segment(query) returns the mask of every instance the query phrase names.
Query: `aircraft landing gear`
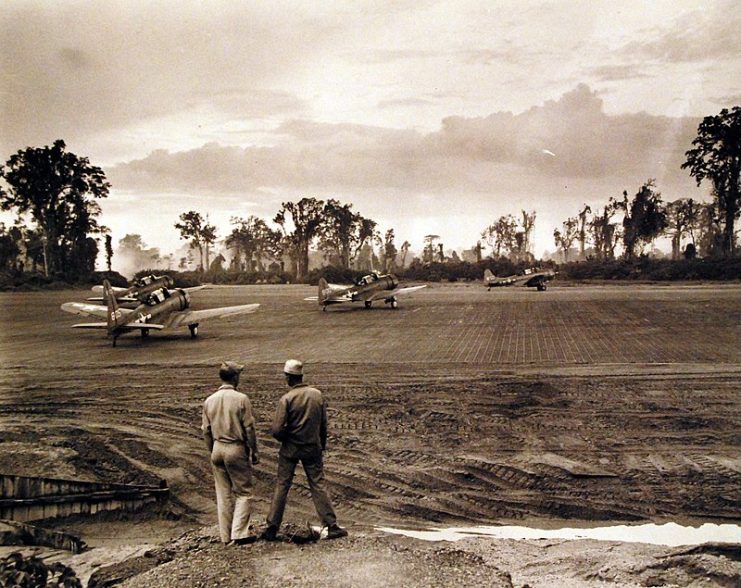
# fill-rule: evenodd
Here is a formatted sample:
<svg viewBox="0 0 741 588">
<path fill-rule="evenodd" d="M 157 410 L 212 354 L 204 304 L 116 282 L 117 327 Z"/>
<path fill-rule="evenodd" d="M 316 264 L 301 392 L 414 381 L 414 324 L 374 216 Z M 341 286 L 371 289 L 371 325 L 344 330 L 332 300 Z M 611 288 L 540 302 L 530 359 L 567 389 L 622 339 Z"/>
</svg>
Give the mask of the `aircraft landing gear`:
<svg viewBox="0 0 741 588">
<path fill-rule="evenodd" d="M 198 334 L 198 324 L 190 324 L 192 325 L 188 325 L 190 331 L 191 337 L 192 338 L 196 338 Z"/>
<path fill-rule="evenodd" d="M 391 308 L 394 309 L 398 308 L 398 302 L 396 298 L 394 298 L 396 297 L 385 300 L 385 303 L 390 305 Z"/>
<path fill-rule="evenodd" d="M 117 340 L 117 336 L 113 336 L 112 345 L 112 347 L 116 347 Z"/>
<path fill-rule="evenodd" d="M 365 301 L 364 304 L 366 309 L 370 309 L 372 305 L 372 301 Z"/>
<path fill-rule="evenodd" d="M 537 290 L 540 291 L 545 291 L 547 288 L 546 284 L 542 283 L 544 284 L 538 284 L 537 286 Z"/>
<path fill-rule="evenodd" d="M 322 307 L 322 311 L 325 312 L 326 312 L 327 306 L 325 303 Z"/>
<path fill-rule="evenodd" d="M 149 329 L 144 328 L 142 329 L 141 330 L 141 337 L 143 338 L 147 338 L 149 335 Z"/>
</svg>

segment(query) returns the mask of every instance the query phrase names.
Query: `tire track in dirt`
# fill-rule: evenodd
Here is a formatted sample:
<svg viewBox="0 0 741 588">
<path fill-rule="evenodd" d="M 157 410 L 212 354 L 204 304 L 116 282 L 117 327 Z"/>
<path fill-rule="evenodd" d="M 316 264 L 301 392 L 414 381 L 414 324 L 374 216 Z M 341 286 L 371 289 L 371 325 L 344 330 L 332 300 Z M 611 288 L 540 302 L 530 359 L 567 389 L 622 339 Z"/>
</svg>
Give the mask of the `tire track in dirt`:
<svg viewBox="0 0 741 588">
<path fill-rule="evenodd" d="M 204 294 L 219 304 L 241 303 L 240 291 L 263 296 L 266 311 L 243 323 L 228 323 L 192 343 L 186 336 L 130 343 L 114 350 L 106 340 L 85 335 L 72 339 L 63 325 L 38 325 L 25 307 L 11 304 L 19 346 L 0 340 L 0 349 L 8 359 L 0 371 L 0 463 L 19 467 L 15 454 L 24 449 L 50 456 L 22 466 L 41 475 L 52 475 L 53 455 L 65 460 L 59 467 L 85 477 L 116 481 L 167 477 L 183 509 L 213 519 L 213 494 L 210 466 L 199 432 L 201 402 L 217 386 L 215 368 L 223 358 L 240 358 L 248 364 L 241 387 L 249 393 L 257 419 L 262 461 L 255 471 L 258 512 L 266 511 L 275 472 L 277 445 L 266 432 L 276 401 L 284 390 L 280 370 L 284 358 L 294 354 L 307 360 L 308 380 L 321 386 L 329 403 L 330 421 L 327 479 L 341 515 L 356 521 L 458 521 L 481 523 L 532 517 L 605 519 L 672 516 L 739 517 L 741 413 L 737 372 L 715 376 L 706 366 L 676 374 L 647 375 L 636 368 L 602 365 L 599 377 L 588 375 L 589 363 L 689 361 L 740 363 L 741 351 L 733 342 L 738 333 L 741 302 L 733 291 L 611 291 L 485 292 L 478 289 L 431 289 L 430 296 L 407 301 L 398 312 L 383 309 L 318 312 L 315 307 L 297 308 L 293 298 L 304 290 L 237 290 Z M 546 362 L 584 365 L 583 376 L 527 376 L 514 373 L 522 366 Z M 299 471 L 289 507 L 289 517 L 314 517 L 303 473 Z"/>
<path fill-rule="evenodd" d="M 404 374 L 390 374 L 380 366 L 363 378 L 344 368 L 327 366 L 325 393 L 332 408 L 327 466 L 330 488 L 340 506 L 356 520 L 377 520 L 398 515 L 428 520 L 458 520 L 482 522 L 534 516 L 549 517 L 630 518 L 659 515 L 730 516 L 739 509 L 732 498 L 741 481 L 739 472 L 728 466 L 738 445 L 732 426 L 739 423 L 738 409 L 718 418 L 717 406 L 733 406 L 734 383 L 720 379 L 720 386 L 701 387 L 708 393 L 696 395 L 697 382 L 673 379 L 670 389 L 662 381 L 613 378 L 605 383 L 576 378 L 556 379 L 547 384 L 538 380 L 487 375 L 482 378 L 439 378 L 433 371 L 413 384 L 404 383 Z M 105 402 L 77 402 L 71 393 L 62 393 L 49 405 L 3 404 L 3 414 L 13 414 L 18 426 L 33 425 L 41 439 L 48 434 L 56 439 L 66 430 L 77 431 L 65 445 L 79 453 L 73 463 L 80 473 L 113 481 L 150 480 L 151 476 L 180 473 L 172 488 L 190 508 L 207 510 L 211 495 L 210 470 L 197 427 L 200 402 L 210 388 L 204 383 L 183 388 L 177 403 L 170 393 L 139 386 L 129 387 Z M 277 395 L 271 388 L 272 372 L 256 365 L 250 370 L 254 390 L 251 394 L 257 412 L 266 420 Z M 263 431 L 266 423 L 259 427 L 264 461 L 257 469 L 257 490 L 266 502 L 272 480 L 277 444 L 269 443 Z M 308 489 L 299 472 L 295 494 L 296 510 L 304 517 L 312 513 Z M 566 467 L 537 462 L 543 451 L 559 453 Z M 629 409 L 631 399 L 651 398 L 653 412 Z M 55 378 L 41 382 L 46 394 L 55 397 Z M 610 456 L 609 475 L 602 474 L 604 456 Z M 374 382 L 363 387 L 362 378 Z M 567 471 L 575 463 L 580 471 Z"/>
</svg>

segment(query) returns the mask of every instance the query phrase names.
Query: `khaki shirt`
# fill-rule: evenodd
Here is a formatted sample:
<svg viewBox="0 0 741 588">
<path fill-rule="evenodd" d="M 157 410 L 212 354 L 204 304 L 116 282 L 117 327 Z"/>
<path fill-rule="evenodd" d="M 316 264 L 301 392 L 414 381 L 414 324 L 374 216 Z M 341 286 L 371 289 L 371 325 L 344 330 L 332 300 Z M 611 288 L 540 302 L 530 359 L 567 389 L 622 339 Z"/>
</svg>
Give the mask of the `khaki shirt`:
<svg viewBox="0 0 741 588">
<path fill-rule="evenodd" d="M 246 429 L 254 425 L 254 420 L 249 399 L 246 395 L 236 390 L 229 384 L 224 384 L 204 401 L 202 416 L 202 429 L 204 433 L 210 432 L 213 440 L 225 443 L 246 443 Z"/>
<path fill-rule="evenodd" d="M 318 389 L 311 387 L 303 382 L 292 387 L 290 391 L 283 395 L 278 403 L 271 427 L 271 434 L 285 445 L 290 445 L 309 450 L 315 450 L 320 453 L 326 448 L 327 430 L 327 410 L 321 393 Z"/>
</svg>

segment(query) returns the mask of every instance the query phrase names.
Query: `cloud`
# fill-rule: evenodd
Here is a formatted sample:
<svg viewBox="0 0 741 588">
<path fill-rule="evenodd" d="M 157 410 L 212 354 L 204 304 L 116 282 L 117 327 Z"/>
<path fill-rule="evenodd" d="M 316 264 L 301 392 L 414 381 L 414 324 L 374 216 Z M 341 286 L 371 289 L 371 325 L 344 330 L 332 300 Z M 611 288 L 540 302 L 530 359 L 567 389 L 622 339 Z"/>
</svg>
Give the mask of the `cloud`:
<svg viewBox="0 0 741 588">
<path fill-rule="evenodd" d="M 279 115 L 294 115 L 307 110 L 307 104 L 291 93 L 257 88 L 250 88 L 237 87 L 233 88 L 226 88 L 211 92 L 200 92 L 187 100 L 183 106 L 191 109 L 201 107 L 211 107 L 226 116 L 232 116 L 247 119 L 257 119 Z"/>
<path fill-rule="evenodd" d="M 711 97 L 710 101 L 720 106 L 729 108 L 737 105 L 741 105 L 741 92 L 736 94 L 730 94 L 722 96 Z"/>
<path fill-rule="evenodd" d="M 418 98 L 404 98 L 402 99 L 391 99 L 379 101 L 377 105 L 380 109 L 388 108 L 405 107 L 412 107 L 427 106 L 433 103 L 429 100 Z"/>
<path fill-rule="evenodd" d="M 299 115 L 304 106 L 294 95 L 280 89 L 285 70 L 300 72 L 311 64 L 312 56 L 323 53 L 331 43 L 337 25 L 308 17 L 306 12 L 281 10 L 266 5 L 211 2 L 207 4 L 159 2 L 145 3 L 74 2 L 74 8 L 68 3 L 12 3 L 4 8 L 0 21 L 3 49 L 0 55 L 0 110 L 3 120 L 0 148 L 6 153 L 33 144 L 47 144 L 61 136 L 70 144 L 135 128 L 149 121 L 188 113 L 194 127 L 204 115 L 193 111 L 205 105 L 213 118 L 235 116 L 243 119 L 281 114 Z"/>
<path fill-rule="evenodd" d="M 503 64 L 514 65 L 523 65 L 531 63 L 539 56 L 548 55 L 549 51 L 542 50 L 531 47 L 519 47 L 505 41 L 502 48 L 496 49 L 483 48 L 481 49 L 468 49 L 455 52 L 455 56 L 462 64 L 469 65 L 499 65 Z"/>
<path fill-rule="evenodd" d="M 628 43 L 620 53 L 627 55 L 640 55 L 646 58 L 658 60 L 667 63 L 681 63 L 704 62 L 716 60 L 737 59 L 741 51 L 741 16 L 736 1 L 718 3 L 714 8 L 700 9 L 683 15 L 667 25 L 667 29 L 655 29 L 644 33 L 646 38 Z"/>
<path fill-rule="evenodd" d="M 287 187 L 301 192 L 312 189 L 346 191 L 397 190 L 419 193 L 438 193 L 460 190 L 487 193 L 506 176 L 513 183 L 524 177 L 593 179 L 616 178 L 633 185 L 653 176 L 673 181 L 685 174 L 679 167 L 695 133 L 699 119 L 658 117 L 643 113 L 617 116 L 605 114 L 601 99 L 587 86 L 581 85 L 557 99 L 518 114 L 504 112 L 473 118 L 454 116 L 444 118 L 440 130 L 426 134 L 407 129 L 392 129 L 362 125 L 320 123 L 302 120 L 289 121 L 275 129 L 273 146 L 243 148 L 210 143 L 196 149 L 181 152 L 155 151 L 145 158 L 116 166 L 109 171 L 109 178 L 120 188 L 154 192 L 178 190 L 232 193 Z"/>
<path fill-rule="evenodd" d="M 403 50 L 405 49 L 391 50 L 380 49 L 371 52 L 359 58 L 360 63 L 375 64 L 386 64 L 409 60 L 432 59 L 437 59 L 445 57 L 446 53 L 441 51 L 429 50 Z"/>
<path fill-rule="evenodd" d="M 535 170 L 540 173 L 568 177 L 631 177 L 658 173 L 657 169 L 670 165 L 678 165 L 682 153 L 680 145 L 689 145 L 697 125 L 694 119 L 677 120 L 649 115 L 644 113 L 615 116 L 605 115 L 601 99 L 585 85 L 580 85 L 557 101 L 548 101 L 543 106 L 531 108 L 520 114 L 496 113 L 484 118 L 451 117 L 444 120 L 441 131 L 426 138 L 433 151 L 467 159 L 516 164 L 524 169 Z M 540 157 L 542 148 L 558 152 L 558 159 Z"/>
<path fill-rule="evenodd" d="M 422 50 L 400 49 L 391 50 L 379 49 L 358 58 L 360 62 L 374 65 L 387 64 L 392 64 L 405 61 L 437 60 L 447 62 L 453 61 L 465 65 L 491 65 L 504 64 L 520 65 L 532 60 L 533 56 L 546 54 L 548 52 L 517 47 L 508 42 L 503 42 L 501 48 L 475 48 L 440 50 Z"/>
<path fill-rule="evenodd" d="M 620 65 L 604 65 L 590 68 L 586 71 L 600 81 L 617 81 L 630 80 L 648 77 L 643 64 L 622 64 Z"/>
</svg>

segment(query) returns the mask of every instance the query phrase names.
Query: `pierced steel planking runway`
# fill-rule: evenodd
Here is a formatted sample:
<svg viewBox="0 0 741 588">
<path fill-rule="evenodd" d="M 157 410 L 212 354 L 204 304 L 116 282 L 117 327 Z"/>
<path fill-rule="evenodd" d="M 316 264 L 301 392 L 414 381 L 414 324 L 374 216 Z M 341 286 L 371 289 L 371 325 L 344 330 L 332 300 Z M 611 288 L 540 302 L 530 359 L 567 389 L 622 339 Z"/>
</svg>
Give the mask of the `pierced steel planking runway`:
<svg viewBox="0 0 741 588">
<path fill-rule="evenodd" d="M 194 309 L 257 302 L 262 305 L 256 314 L 202 323 L 198 340 L 191 340 L 186 329 L 154 334 L 144 342 L 136 335 L 123 336 L 114 350 L 102 332 L 74 331 L 69 327 L 80 319 L 58 309 L 63 301 L 83 300 L 87 292 L 0 293 L 0 357 L 7 366 L 131 363 L 210 362 L 232 355 L 256 363 L 280 362 L 293 355 L 311 362 L 348 363 L 462 363 L 486 366 L 536 364 L 667 363 L 714 363 L 737 364 L 741 362 L 741 292 L 739 285 L 705 286 L 678 286 L 552 287 L 543 294 L 527 288 L 502 288 L 487 292 L 482 286 L 470 285 L 433 285 L 401 301 L 397 311 L 378 303 L 369 311 L 358 305 L 332 307 L 322 313 L 314 303 L 302 300 L 314 290 L 304 286 L 256 286 L 216 287 L 192 295 Z"/>
</svg>

